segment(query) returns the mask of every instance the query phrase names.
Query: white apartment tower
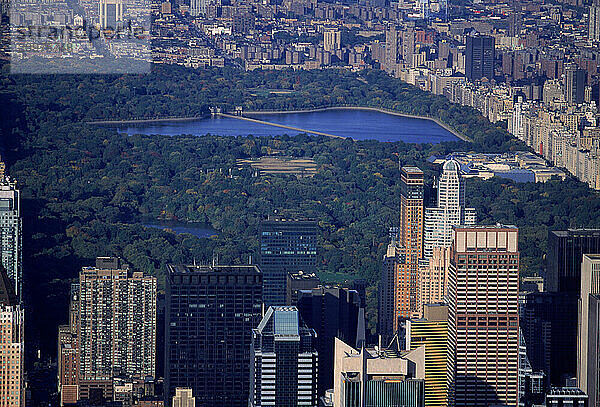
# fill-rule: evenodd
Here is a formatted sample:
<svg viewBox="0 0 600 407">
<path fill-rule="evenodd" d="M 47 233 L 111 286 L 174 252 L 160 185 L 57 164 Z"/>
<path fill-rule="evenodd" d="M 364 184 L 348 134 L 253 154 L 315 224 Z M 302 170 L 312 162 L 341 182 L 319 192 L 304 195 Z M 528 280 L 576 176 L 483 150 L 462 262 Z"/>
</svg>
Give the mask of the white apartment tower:
<svg viewBox="0 0 600 407">
<path fill-rule="evenodd" d="M 22 281 L 22 221 L 20 215 L 20 193 L 17 187 L 16 181 L 12 180 L 1 171 L 0 178 L 0 248 L 1 264 L 5 269 L 12 284 L 15 293 L 18 299 L 21 299 Z"/>
<path fill-rule="evenodd" d="M 588 38 L 589 42 L 600 42 L 600 0 L 594 0 L 592 5 L 590 6 L 589 15 L 589 29 Z"/>
<path fill-rule="evenodd" d="M 449 247 L 452 243 L 452 227 L 460 225 L 465 226 L 470 226 L 476 224 L 476 213 L 474 208 L 465 208 L 465 191 L 464 180 L 460 174 L 460 168 L 458 162 L 451 159 L 444 163 L 442 173 L 437 185 L 437 206 L 432 208 L 426 208 L 424 216 L 424 258 L 429 259 L 433 256 L 433 247 Z"/>
</svg>

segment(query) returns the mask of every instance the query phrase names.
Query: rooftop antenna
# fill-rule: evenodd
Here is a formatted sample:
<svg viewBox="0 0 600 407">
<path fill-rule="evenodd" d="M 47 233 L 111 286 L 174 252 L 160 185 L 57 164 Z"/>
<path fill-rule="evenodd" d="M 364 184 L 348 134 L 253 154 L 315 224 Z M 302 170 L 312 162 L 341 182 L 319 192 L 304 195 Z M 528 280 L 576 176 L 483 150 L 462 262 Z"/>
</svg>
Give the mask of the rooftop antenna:
<svg viewBox="0 0 600 407">
<path fill-rule="evenodd" d="M 252 254 L 250 254 L 249 257 L 249 265 L 252 265 Z"/>
</svg>

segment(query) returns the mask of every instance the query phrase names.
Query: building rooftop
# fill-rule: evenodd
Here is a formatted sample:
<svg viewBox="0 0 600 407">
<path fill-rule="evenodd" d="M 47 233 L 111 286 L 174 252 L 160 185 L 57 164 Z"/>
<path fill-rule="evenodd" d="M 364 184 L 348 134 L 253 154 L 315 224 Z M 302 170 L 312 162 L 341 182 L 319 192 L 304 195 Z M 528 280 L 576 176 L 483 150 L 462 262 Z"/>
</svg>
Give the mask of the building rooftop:
<svg viewBox="0 0 600 407">
<path fill-rule="evenodd" d="M 170 274 L 177 273 L 223 273 L 242 272 L 261 273 L 260 269 L 255 265 L 195 265 L 173 264 L 169 264 L 167 268 Z"/>
</svg>

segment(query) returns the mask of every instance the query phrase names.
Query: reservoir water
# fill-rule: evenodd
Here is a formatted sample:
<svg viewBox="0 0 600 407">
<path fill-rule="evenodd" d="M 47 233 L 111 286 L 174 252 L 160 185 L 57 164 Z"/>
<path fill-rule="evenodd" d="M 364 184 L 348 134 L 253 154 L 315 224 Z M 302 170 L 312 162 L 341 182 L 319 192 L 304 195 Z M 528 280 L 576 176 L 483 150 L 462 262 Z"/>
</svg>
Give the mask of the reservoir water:
<svg viewBox="0 0 600 407">
<path fill-rule="evenodd" d="M 251 114 L 246 116 L 264 121 L 307 130 L 320 132 L 342 137 L 349 137 L 356 140 L 401 141 L 409 143 L 434 143 L 459 140 L 456 136 L 436 123 L 430 120 L 399 116 L 376 111 L 347 109 L 337 109 L 312 112 L 272 113 Z M 186 134 L 197 135 L 203 135 L 207 134 L 233 136 L 243 136 L 252 135 L 257 136 L 296 135 L 304 132 L 228 117 L 213 117 L 204 119 L 185 121 L 169 121 L 127 124 L 119 127 L 119 131 L 129 134 L 157 134 L 173 136 Z"/>
</svg>

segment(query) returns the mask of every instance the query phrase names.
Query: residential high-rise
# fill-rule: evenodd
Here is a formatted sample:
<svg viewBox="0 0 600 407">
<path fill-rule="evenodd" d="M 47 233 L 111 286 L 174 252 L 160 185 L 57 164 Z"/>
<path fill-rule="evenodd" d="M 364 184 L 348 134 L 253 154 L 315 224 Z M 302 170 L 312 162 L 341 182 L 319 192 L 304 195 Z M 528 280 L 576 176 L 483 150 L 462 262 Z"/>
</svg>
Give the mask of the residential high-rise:
<svg viewBox="0 0 600 407">
<path fill-rule="evenodd" d="M 79 275 L 79 311 L 77 337 L 79 348 L 79 384 L 80 398 L 88 398 L 90 389 L 97 387 L 112 387 L 112 378 L 119 375 L 144 377 L 155 376 L 156 344 L 156 278 L 139 272 L 131 272 L 127 264 L 122 264 L 119 258 L 99 257 L 96 261 L 96 267 L 84 267 Z"/>
<path fill-rule="evenodd" d="M 474 407 L 501 404 L 516 406 L 518 399 L 519 320 L 518 315 L 519 273 L 518 231 L 515 226 L 499 226 L 455 227 L 449 275 L 449 288 L 448 293 L 450 308 L 449 317 L 451 329 L 456 331 L 455 405 Z"/>
<path fill-rule="evenodd" d="M 453 405 L 454 359 L 454 352 L 452 339 L 453 333 L 449 331 L 448 316 L 448 306 L 444 304 L 427 304 L 424 308 L 424 318 L 408 320 L 406 326 L 406 348 L 411 351 L 425 345 L 425 407 L 444 407 Z"/>
<path fill-rule="evenodd" d="M 325 391 L 333 387 L 333 373 L 334 361 L 333 356 L 336 337 L 357 347 L 361 346 L 360 342 L 365 340 L 365 329 L 364 312 L 361 312 L 361 300 L 357 291 L 338 287 L 321 287 L 299 292 L 297 307 L 302 318 L 309 328 L 313 329 L 316 333 L 315 345 L 319 355 L 319 377 L 318 392 L 319 396 L 324 395 Z"/>
<path fill-rule="evenodd" d="M 577 383 L 580 389 L 588 395 L 589 405 L 593 407 L 600 406 L 600 326 L 598 302 L 600 295 L 600 254 L 584 254 L 581 269 L 581 292 L 579 300 L 578 341 Z"/>
<path fill-rule="evenodd" d="M 434 247 L 450 247 L 452 240 L 452 227 L 460 225 L 465 226 L 475 225 L 476 221 L 476 213 L 474 208 L 465 208 L 465 190 L 464 179 L 460 173 L 460 164 L 451 158 L 444 163 L 442 173 L 437 183 L 437 207 L 425 208 L 424 221 L 424 258 L 428 259 L 432 257 Z"/>
<path fill-rule="evenodd" d="M 257 266 L 249 265 L 235 266 L 213 265 L 167 265 L 165 304 L 165 397 L 167 401 L 174 395 L 176 386 L 191 388 L 198 405 L 216 407 L 246 407 L 248 403 L 252 330 L 260 323 L 262 315 L 262 274 Z"/>
<path fill-rule="evenodd" d="M 443 302 L 447 295 L 448 283 L 448 270 L 450 262 L 450 257 L 451 251 L 450 247 L 434 247 L 432 251 L 432 257 L 419 268 L 418 279 L 417 310 L 416 314 L 419 318 L 423 312 L 425 304 L 429 304 Z"/>
<path fill-rule="evenodd" d="M 320 285 L 320 280 L 315 273 L 305 273 L 301 271 L 295 273 L 288 273 L 287 279 L 286 290 L 287 290 L 286 297 L 286 305 L 297 305 L 298 297 L 298 292 L 301 290 L 312 290 Z"/>
<path fill-rule="evenodd" d="M 594 0 L 592 4 L 589 9 L 588 41 L 592 42 L 600 42 L 600 0 Z"/>
<path fill-rule="evenodd" d="M 324 30 L 324 50 L 330 52 L 334 52 L 341 49 L 341 31 L 337 30 Z"/>
<path fill-rule="evenodd" d="M 57 375 L 58 390 L 60 394 L 60 405 L 71 404 L 76 404 L 79 399 L 79 375 L 80 363 L 79 348 L 77 340 L 77 336 L 79 323 L 79 284 L 72 284 L 71 289 L 71 293 L 69 317 L 69 324 L 59 326 L 58 338 Z"/>
<path fill-rule="evenodd" d="M 494 78 L 495 56 L 495 37 L 479 35 L 477 36 L 466 36 L 466 42 L 465 65 L 465 75 L 469 81 L 473 81 L 481 79 L 485 77 L 490 80 Z"/>
<path fill-rule="evenodd" d="M 336 338 L 335 346 L 334 388 L 333 407 L 360 407 L 367 406 L 390 407 L 424 407 L 425 391 L 424 387 L 425 371 L 425 346 L 409 351 L 403 351 L 398 346 L 398 341 L 393 341 L 387 348 L 382 348 L 381 344 L 375 348 L 362 348 L 358 350 Z"/>
<path fill-rule="evenodd" d="M 382 266 L 380 285 L 379 314 L 379 333 L 383 335 L 388 339 L 398 330 L 399 322 L 413 316 L 417 311 L 418 304 L 417 297 L 418 292 L 417 288 L 419 265 L 423 256 L 423 208 L 424 190 L 423 171 L 416 167 L 401 167 L 401 190 L 400 215 L 397 239 L 394 239 L 388 247 Z"/>
<path fill-rule="evenodd" d="M 183 388 L 177 387 L 175 390 L 175 394 L 172 399 L 172 407 L 195 407 L 195 398 L 193 397 L 193 393 L 192 389 L 188 388 Z"/>
<path fill-rule="evenodd" d="M 584 102 L 586 76 L 586 72 L 584 70 L 577 68 L 569 68 L 565 70 L 565 81 L 564 85 L 565 99 L 569 104 L 580 104 Z"/>
<path fill-rule="evenodd" d="M 100 25 L 102 29 L 110 29 L 115 30 L 123 26 L 123 14 L 124 8 L 123 0 L 99 0 L 99 19 Z"/>
<path fill-rule="evenodd" d="M 0 264 L 0 405 L 10 407 L 25 407 L 24 359 L 24 311 L 19 304 L 13 288 L 13 283 L 4 269 Z"/>
<path fill-rule="evenodd" d="M 269 308 L 257 328 L 253 330 L 251 353 L 252 359 L 250 366 L 250 386 L 249 407 L 274 406 L 317 406 L 317 370 L 319 359 L 315 341 L 317 336 L 314 330 L 307 327 L 303 322 L 296 307 L 290 306 L 278 306 Z"/>
<path fill-rule="evenodd" d="M 546 372 L 550 379 L 550 383 L 555 386 L 563 386 L 565 377 L 575 377 L 577 372 L 577 327 L 578 303 L 581 287 L 581 266 L 584 254 L 600 254 L 600 229 L 571 229 L 562 231 L 550 231 L 548 237 L 547 269 L 546 282 L 548 291 L 560 295 L 552 295 L 553 301 L 559 301 L 560 314 L 554 314 L 548 315 L 553 331 L 552 339 L 553 343 L 561 343 L 561 348 L 554 348 L 552 354 L 548 356 L 552 364 L 552 372 Z M 525 337 L 529 346 L 537 346 Z"/>
<path fill-rule="evenodd" d="M 260 229 L 260 268 L 263 274 L 263 299 L 266 307 L 273 305 L 285 305 L 286 299 L 286 282 L 288 273 L 302 271 L 306 273 L 316 272 L 318 227 L 316 221 L 278 218 L 273 217 L 261 222 Z"/>
<path fill-rule="evenodd" d="M 7 176 L 1 175 L 0 181 L 0 263 L 5 269 L 12 283 L 14 292 L 20 302 L 22 295 L 22 222 L 20 214 L 20 192 L 17 188 L 17 183 Z"/>
</svg>

